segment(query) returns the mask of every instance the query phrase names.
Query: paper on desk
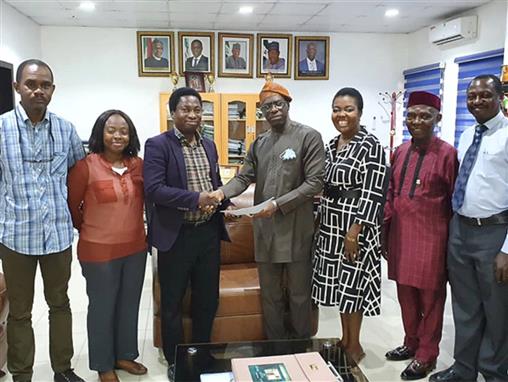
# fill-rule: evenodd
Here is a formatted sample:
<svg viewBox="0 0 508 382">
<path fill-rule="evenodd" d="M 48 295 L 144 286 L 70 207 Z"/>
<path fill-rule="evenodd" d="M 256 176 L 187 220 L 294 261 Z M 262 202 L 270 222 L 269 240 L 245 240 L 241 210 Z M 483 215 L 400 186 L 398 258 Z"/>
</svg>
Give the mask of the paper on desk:
<svg viewBox="0 0 508 382">
<path fill-rule="evenodd" d="M 273 197 L 257 205 L 250 207 L 233 210 L 224 210 L 220 212 L 224 213 L 229 213 L 236 216 L 253 215 L 258 213 L 262 211 L 274 198 Z"/>
</svg>

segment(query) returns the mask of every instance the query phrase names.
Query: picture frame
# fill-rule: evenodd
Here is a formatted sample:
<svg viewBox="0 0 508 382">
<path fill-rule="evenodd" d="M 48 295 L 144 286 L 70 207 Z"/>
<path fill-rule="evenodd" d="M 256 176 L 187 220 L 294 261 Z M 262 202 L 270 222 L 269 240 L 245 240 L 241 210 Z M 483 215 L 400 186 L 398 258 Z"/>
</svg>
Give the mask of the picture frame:
<svg viewBox="0 0 508 382">
<path fill-rule="evenodd" d="M 137 31 L 138 77 L 166 77 L 175 70 L 174 53 L 174 33 L 163 31 Z"/>
<path fill-rule="evenodd" d="M 215 33 L 213 32 L 178 32 L 179 46 L 179 68 L 181 73 L 190 72 L 215 73 L 214 69 L 215 53 L 214 47 Z M 193 46 L 195 46 L 194 50 L 193 52 Z"/>
<path fill-rule="evenodd" d="M 295 80 L 328 80 L 329 76 L 330 39 L 329 36 L 295 36 L 295 57 L 294 64 Z"/>
<path fill-rule="evenodd" d="M 203 72 L 184 72 L 186 87 L 189 87 L 199 92 L 206 92 L 205 81 L 204 82 L 205 73 Z"/>
<path fill-rule="evenodd" d="M 293 39 L 292 34 L 257 34 L 257 77 L 265 77 L 266 74 L 270 73 L 275 78 L 291 78 L 292 43 Z"/>
<path fill-rule="evenodd" d="M 218 66 L 218 77 L 243 78 L 253 78 L 253 54 L 254 34 L 226 33 L 219 33 L 218 36 L 219 51 Z"/>
</svg>

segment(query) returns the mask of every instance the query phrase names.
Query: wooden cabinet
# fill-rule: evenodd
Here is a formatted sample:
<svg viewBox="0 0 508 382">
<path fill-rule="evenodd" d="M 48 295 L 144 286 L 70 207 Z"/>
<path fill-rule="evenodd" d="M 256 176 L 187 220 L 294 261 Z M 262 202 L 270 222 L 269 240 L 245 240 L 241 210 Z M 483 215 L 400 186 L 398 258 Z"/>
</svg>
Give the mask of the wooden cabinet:
<svg viewBox="0 0 508 382">
<path fill-rule="evenodd" d="M 205 136 L 215 141 L 219 154 L 219 163 L 223 165 L 241 165 L 248 149 L 258 134 L 266 131 L 267 125 L 260 112 L 258 94 L 240 94 L 200 93 L 203 100 L 203 109 L 201 133 Z M 171 93 L 160 93 L 160 132 L 173 128 L 173 123 L 170 117 L 167 102 Z"/>
</svg>

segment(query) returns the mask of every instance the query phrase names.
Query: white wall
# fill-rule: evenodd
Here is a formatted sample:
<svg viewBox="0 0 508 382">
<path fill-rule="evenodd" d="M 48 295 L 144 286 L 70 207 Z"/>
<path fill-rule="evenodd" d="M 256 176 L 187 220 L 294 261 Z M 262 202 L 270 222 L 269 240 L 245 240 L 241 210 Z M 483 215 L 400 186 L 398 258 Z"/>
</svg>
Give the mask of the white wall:
<svg viewBox="0 0 508 382">
<path fill-rule="evenodd" d="M 57 89 L 51 105 L 52 110 L 61 114 L 75 123 L 82 138 L 88 138 L 91 127 L 96 117 L 107 108 L 121 108 L 133 118 L 140 133 L 141 141 L 158 133 L 158 93 L 169 89 L 171 85 L 165 78 L 137 77 L 136 40 L 135 29 L 59 27 L 41 27 L 0 0 L 0 58 L 16 64 L 28 57 L 40 57 L 48 62 L 54 70 Z M 355 86 L 361 91 L 365 99 L 365 107 L 362 122 L 377 134 L 384 144 L 388 144 L 389 118 L 379 103 L 379 92 L 399 90 L 403 88 L 402 70 L 442 61 L 446 66 L 445 72 L 442 137 L 453 143 L 455 118 L 457 77 L 458 66 L 453 62 L 455 57 L 467 55 L 508 46 L 506 31 L 508 14 L 506 1 L 494 1 L 463 14 L 477 14 L 479 19 L 479 32 L 476 40 L 438 47 L 428 43 L 427 28 L 408 35 L 365 34 L 331 33 L 330 81 L 313 81 L 277 80 L 289 89 L 294 99 L 290 111 L 292 119 L 311 125 L 321 132 L 326 141 L 336 134 L 330 120 L 330 104 L 332 96 L 342 86 Z M 263 85 L 264 79 L 239 79 L 217 78 L 216 91 L 233 93 L 244 92 L 258 92 Z M 400 141 L 402 126 L 400 106 L 398 112 L 398 133 L 395 141 Z"/>
<path fill-rule="evenodd" d="M 20 13 L 2 0 L 0 0 L 0 60 L 12 63 L 15 67 L 22 61 L 29 58 L 41 58 L 41 29 L 39 25 Z"/>
<path fill-rule="evenodd" d="M 136 29 L 115 29 L 67 27 L 42 27 L 42 45 L 43 57 L 53 68 L 57 88 L 51 108 L 76 124 L 79 134 L 83 139 L 88 138 L 93 122 L 101 112 L 109 108 L 119 108 L 129 114 L 136 125 L 142 141 L 159 132 L 159 117 L 158 100 L 159 92 L 168 90 L 172 86 L 167 78 L 137 77 Z M 377 116 L 376 133 L 386 143 L 388 139 L 388 125 L 385 113 L 378 103 L 378 92 L 398 90 L 402 85 L 402 70 L 407 67 L 407 35 L 347 34 L 332 34 L 331 41 L 330 81 L 313 81 L 277 80 L 289 89 L 294 99 L 289 113 L 293 119 L 310 125 L 321 131 L 326 141 L 336 134 L 330 120 L 331 100 L 336 91 L 342 86 L 355 86 L 361 91 L 365 99 L 363 123 L 372 128 L 372 117 Z M 240 93 L 259 92 L 265 79 L 239 79 L 217 78 L 215 92 Z"/>
<path fill-rule="evenodd" d="M 460 15 L 478 15 L 478 36 L 474 40 L 449 44 L 439 47 L 428 42 L 428 29 L 425 28 L 409 35 L 408 48 L 408 69 L 438 62 L 445 63 L 444 86 L 442 114 L 442 138 L 452 144 L 454 140 L 458 70 L 458 65 L 453 62 L 455 58 L 505 47 L 507 18 L 507 1 L 493 1 L 482 6 L 464 13 Z M 508 50 L 505 49 L 505 58 L 508 54 Z"/>
</svg>

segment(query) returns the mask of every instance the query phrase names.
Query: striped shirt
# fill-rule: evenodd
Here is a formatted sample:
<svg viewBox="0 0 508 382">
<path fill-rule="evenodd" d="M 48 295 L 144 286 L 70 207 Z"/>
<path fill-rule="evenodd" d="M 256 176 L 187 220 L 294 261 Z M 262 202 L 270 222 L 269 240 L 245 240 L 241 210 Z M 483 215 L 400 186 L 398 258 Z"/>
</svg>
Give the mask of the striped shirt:
<svg viewBox="0 0 508 382">
<path fill-rule="evenodd" d="M 47 111 L 42 121 L 33 126 L 23 107 L 19 104 L 15 109 L 0 116 L 0 243 L 16 252 L 28 255 L 44 255 L 63 251 L 72 245 L 73 233 L 71 218 L 67 203 L 67 170 L 85 156 L 82 144 L 73 125 L 69 122 Z"/>
<path fill-rule="evenodd" d="M 213 187 L 210 174 L 210 165 L 206 153 L 202 144 L 202 137 L 197 132 L 195 141 L 190 144 L 182 133 L 175 127 L 175 134 L 181 143 L 186 167 L 187 181 L 187 187 L 189 191 L 201 192 L 206 191 L 210 192 L 213 191 Z M 184 219 L 187 222 L 198 222 L 210 220 L 211 215 L 203 212 L 199 210 L 185 212 Z"/>
</svg>

